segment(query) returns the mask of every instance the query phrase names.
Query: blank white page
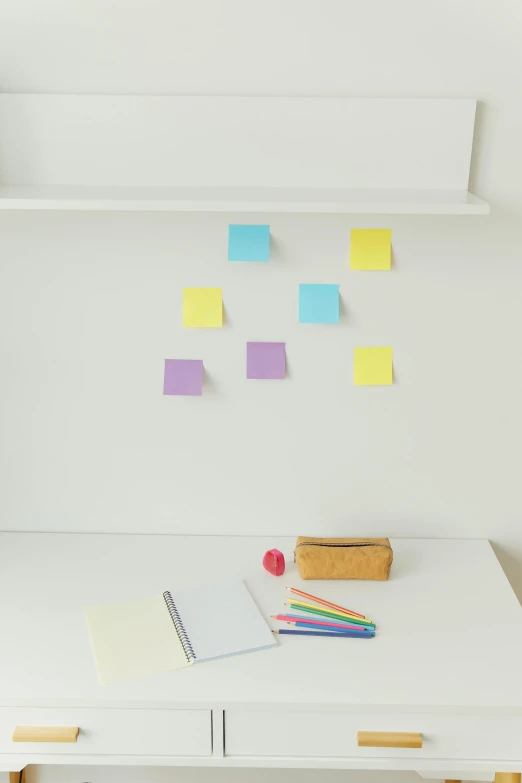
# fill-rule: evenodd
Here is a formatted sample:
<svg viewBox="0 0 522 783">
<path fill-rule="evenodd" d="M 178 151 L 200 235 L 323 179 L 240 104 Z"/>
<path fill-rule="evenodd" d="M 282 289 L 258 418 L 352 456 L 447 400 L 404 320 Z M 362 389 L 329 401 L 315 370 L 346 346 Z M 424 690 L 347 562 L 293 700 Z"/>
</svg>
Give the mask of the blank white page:
<svg viewBox="0 0 522 783">
<path fill-rule="evenodd" d="M 151 598 L 128 601 L 104 605 L 87 607 L 86 612 L 100 680 L 104 684 L 146 675 L 150 675 L 181 668 L 190 665 L 172 621 L 163 596 L 159 595 Z"/>
<path fill-rule="evenodd" d="M 257 650 L 276 645 L 273 635 L 243 582 L 236 580 L 200 586 L 184 590 L 173 591 L 172 596 L 192 645 L 196 658 L 195 663 L 217 658 Z"/>
</svg>

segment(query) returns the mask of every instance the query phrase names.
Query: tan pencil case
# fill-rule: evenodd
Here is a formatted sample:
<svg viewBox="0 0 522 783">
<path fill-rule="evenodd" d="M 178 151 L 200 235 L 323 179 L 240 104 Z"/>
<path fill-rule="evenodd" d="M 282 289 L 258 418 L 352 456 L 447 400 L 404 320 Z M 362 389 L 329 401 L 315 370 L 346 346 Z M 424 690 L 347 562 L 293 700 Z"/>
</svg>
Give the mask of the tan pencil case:
<svg viewBox="0 0 522 783">
<path fill-rule="evenodd" d="M 297 540 L 294 554 L 300 577 L 305 580 L 314 579 L 349 579 L 388 580 L 393 559 L 393 552 L 388 538 L 317 538 L 300 536 Z"/>
</svg>

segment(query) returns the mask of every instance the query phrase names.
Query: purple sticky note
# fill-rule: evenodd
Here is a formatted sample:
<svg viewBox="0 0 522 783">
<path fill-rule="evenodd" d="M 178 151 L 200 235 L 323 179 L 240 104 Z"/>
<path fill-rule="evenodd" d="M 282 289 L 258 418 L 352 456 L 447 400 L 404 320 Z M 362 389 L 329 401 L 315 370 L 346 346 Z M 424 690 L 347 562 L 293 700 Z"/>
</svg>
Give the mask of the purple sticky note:
<svg viewBox="0 0 522 783">
<path fill-rule="evenodd" d="M 285 343 L 263 342 L 247 342 L 247 379 L 285 379 L 286 375 L 286 364 Z"/>
<path fill-rule="evenodd" d="M 167 359 L 165 361 L 163 395 L 170 395 L 197 396 L 202 396 L 203 374 L 203 360 Z"/>
</svg>

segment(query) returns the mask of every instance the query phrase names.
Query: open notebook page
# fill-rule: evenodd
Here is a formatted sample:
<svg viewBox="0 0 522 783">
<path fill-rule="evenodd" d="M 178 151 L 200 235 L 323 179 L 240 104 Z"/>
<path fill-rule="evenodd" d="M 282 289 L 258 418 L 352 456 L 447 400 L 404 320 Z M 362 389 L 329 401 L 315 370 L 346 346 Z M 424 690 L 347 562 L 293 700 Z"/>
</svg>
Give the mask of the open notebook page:
<svg viewBox="0 0 522 783">
<path fill-rule="evenodd" d="M 242 580 L 236 580 L 199 586 L 184 590 L 173 590 L 171 593 L 196 656 L 196 663 L 220 657 L 257 650 L 276 645 L 274 637 Z"/>
<path fill-rule="evenodd" d="M 155 597 L 116 603 L 107 605 L 86 607 L 86 611 L 100 679 L 105 684 L 140 676 L 144 676 L 181 668 L 189 665 L 184 651 L 166 606 L 163 595 Z"/>
</svg>

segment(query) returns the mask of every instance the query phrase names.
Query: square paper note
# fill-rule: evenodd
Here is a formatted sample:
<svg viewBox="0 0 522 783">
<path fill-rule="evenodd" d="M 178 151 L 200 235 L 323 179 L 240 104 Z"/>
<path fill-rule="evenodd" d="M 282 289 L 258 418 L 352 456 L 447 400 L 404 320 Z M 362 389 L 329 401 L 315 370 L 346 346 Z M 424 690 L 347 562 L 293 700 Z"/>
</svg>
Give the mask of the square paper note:
<svg viewBox="0 0 522 783">
<path fill-rule="evenodd" d="M 351 231 L 350 254 L 350 269 L 354 270 L 379 271 L 391 270 L 391 229 L 354 229 Z"/>
<path fill-rule="evenodd" d="M 339 323 L 339 286 L 332 284 L 301 284 L 299 287 L 299 323 Z"/>
<path fill-rule="evenodd" d="M 247 342 L 247 379 L 285 379 L 286 375 L 286 362 L 285 343 L 257 342 Z"/>
<path fill-rule="evenodd" d="M 270 251 L 270 225 L 253 225 L 229 224 L 228 261 L 264 262 L 269 261 Z"/>
<path fill-rule="evenodd" d="M 360 347 L 354 349 L 354 385 L 392 385 L 393 381 L 392 352 L 392 347 Z"/>
<path fill-rule="evenodd" d="M 165 359 L 163 395 L 202 396 L 203 372 L 203 360 Z"/>
<path fill-rule="evenodd" d="M 222 288 L 183 288 L 183 327 L 222 327 L 223 319 Z"/>
</svg>

